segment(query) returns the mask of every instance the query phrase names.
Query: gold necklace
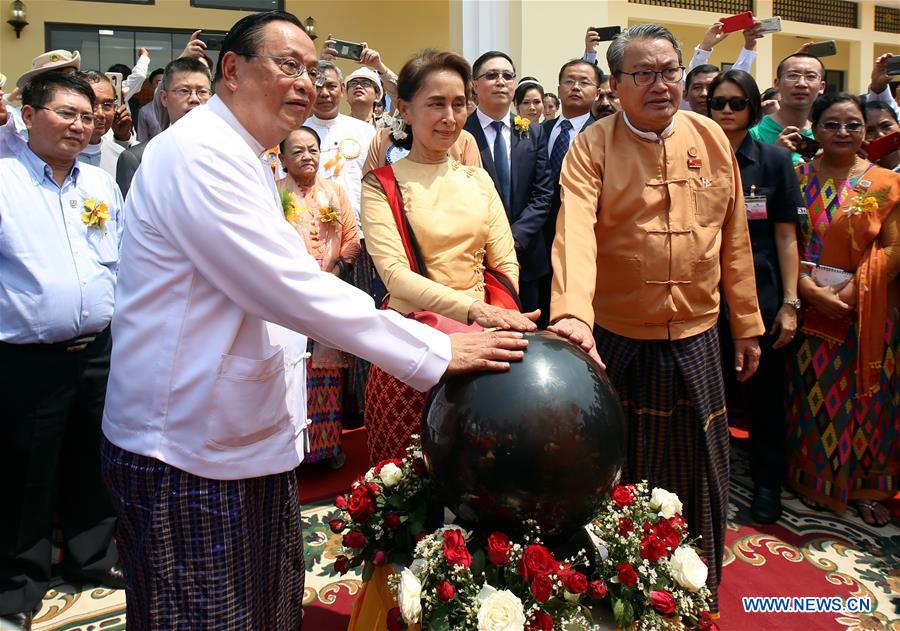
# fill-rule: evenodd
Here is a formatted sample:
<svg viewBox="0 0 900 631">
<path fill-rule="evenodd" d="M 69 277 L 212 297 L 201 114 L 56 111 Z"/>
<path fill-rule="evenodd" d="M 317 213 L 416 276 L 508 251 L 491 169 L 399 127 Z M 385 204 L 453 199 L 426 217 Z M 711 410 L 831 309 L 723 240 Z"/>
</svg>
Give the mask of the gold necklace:
<svg viewBox="0 0 900 631">
<path fill-rule="evenodd" d="M 834 171 L 829 168 L 822 168 L 825 166 L 823 157 L 818 158 L 818 166 L 816 170 L 827 179 L 851 180 L 858 176 L 862 172 L 854 174 L 854 172 L 857 168 L 859 166 L 860 160 L 859 156 L 854 156 L 854 162 L 847 172 L 836 176 Z"/>
</svg>

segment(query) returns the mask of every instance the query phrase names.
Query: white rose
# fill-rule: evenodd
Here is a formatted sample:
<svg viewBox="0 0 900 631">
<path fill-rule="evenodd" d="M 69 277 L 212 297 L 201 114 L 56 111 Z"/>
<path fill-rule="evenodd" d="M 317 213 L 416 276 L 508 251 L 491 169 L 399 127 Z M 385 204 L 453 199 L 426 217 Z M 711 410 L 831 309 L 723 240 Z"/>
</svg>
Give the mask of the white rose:
<svg viewBox="0 0 900 631">
<path fill-rule="evenodd" d="M 671 558 L 669 564 L 672 576 L 679 585 L 692 592 L 696 592 L 704 586 L 707 580 L 708 570 L 706 565 L 693 549 L 687 546 L 681 546 L 676 549 Z"/>
<path fill-rule="evenodd" d="M 677 495 L 661 488 L 654 488 L 652 491 L 649 505 L 653 510 L 658 510 L 660 516 L 668 519 L 672 517 L 676 514 L 682 512 L 683 506 Z"/>
<path fill-rule="evenodd" d="M 522 631 L 526 622 L 524 608 L 520 599 L 508 590 L 499 591 L 486 584 L 478 595 L 480 606 L 477 616 L 478 620 L 478 631 Z"/>
<path fill-rule="evenodd" d="M 385 487 L 389 488 L 394 486 L 403 478 L 403 470 L 393 463 L 387 463 L 381 468 L 379 476 Z"/>
<path fill-rule="evenodd" d="M 419 623 L 422 611 L 421 600 L 422 585 L 418 578 L 408 569 L 404 569 L 401 573 L 400 578 L 400 582 L 397 595 L 397 599 L 403 621 L 409 624 Z"/>
</svg>

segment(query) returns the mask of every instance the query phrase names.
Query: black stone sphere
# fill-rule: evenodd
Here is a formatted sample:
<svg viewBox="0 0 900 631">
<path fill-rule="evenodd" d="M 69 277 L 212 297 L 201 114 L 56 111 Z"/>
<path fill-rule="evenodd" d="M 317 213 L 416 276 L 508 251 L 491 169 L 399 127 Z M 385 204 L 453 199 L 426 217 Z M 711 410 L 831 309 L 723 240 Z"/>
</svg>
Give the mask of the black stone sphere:
<svg viewBox="0 0 900 631">
<path fill-rule="evenodd" d="M 529 345 L 522 362 L 512 363 L 508 373 L 479 373 L 445 378 L 434 388 L 423 422 L 422 440 L 425 459 L 435 478 L 444 503 L 457 515 L 459 521 L 486 536 L 493 530 L 520 534 L 524 520 L 535 519 L 548 540 L 563 540 L 587 523 L 598 511 L 619 479 L 625 458 L 625 419 L 616 394 L 607 377 L 581 349 L 552 333 L 544 331 L 526 335 Z"/>
</svg>

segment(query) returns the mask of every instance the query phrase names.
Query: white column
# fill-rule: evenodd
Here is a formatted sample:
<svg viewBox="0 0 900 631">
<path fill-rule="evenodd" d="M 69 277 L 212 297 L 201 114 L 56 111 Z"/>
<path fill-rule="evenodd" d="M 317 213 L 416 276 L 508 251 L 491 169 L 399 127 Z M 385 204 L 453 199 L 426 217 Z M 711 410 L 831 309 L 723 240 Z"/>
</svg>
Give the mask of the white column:
<svg viewBox="0 0 900 631">
<path fill-rule="evenodd" d="M 510 43 L 509 23 L 510 17 L 509 0 L 462 0 L 462 54 L 471 62 L 484 52 L 490 50 L 508 51 Z"/>
</svg>

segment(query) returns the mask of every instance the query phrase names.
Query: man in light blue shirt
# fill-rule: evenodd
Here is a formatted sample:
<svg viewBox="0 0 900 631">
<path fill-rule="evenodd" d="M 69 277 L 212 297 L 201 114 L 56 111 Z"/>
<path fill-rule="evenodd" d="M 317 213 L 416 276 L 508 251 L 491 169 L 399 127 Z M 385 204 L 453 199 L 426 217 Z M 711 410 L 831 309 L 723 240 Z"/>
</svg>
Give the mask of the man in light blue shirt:
<svg viewBox="0 0 900 631">
<path fill-rule="evenodd" d="M 22 116 L 29 131 L 29 142 L 14 156 L 0 158 L 0 398 L 4 403 L 4 419 L 0 426 L 0 502 L 4 516 L 0 523 L 0 620 L 29 629 L 32 613 L 43 597 L 51 577 L 51 533 L 54 512 L 58 514 L 64 541 L 64 577 L 75 582 L 92 581 L 119 588 L 124 584 L 113 539 L 114 513 L 100 475 L 99 443 L 111 345 L 108 326 L 112 316 L 124 203 L 113 178 L 101 169 L 75 161 L 94 130 L 94 92 L 83 79 L 52 70 L 34 77 L 24 90 Z"/>
</svg>

